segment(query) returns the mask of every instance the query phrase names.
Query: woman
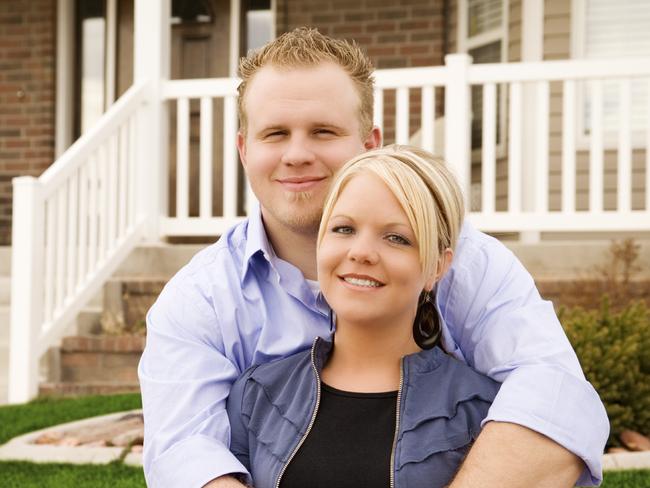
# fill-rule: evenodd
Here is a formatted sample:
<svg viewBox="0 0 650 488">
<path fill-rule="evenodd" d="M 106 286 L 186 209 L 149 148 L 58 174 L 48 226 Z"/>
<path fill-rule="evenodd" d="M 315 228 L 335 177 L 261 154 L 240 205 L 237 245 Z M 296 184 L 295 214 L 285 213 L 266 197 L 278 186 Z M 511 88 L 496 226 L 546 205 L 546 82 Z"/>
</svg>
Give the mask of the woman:
<svg viewBox="0 0 650 488">
<path fill-rule="evenodd" d="M 439 344 L 441 328 L 431 291 L 450 265 L 463 214 L 462 196 L 456 182 L 443 162 L 422 150 L 403 146 L 390 146 L 364 154 L 348 162 L 337 176 L 325 206 L 318 238 L 318 272 L 320 288 L 335 315 L 336 331 L 332 339 L 316 338 L 311 350 L 250 369 L 234 384 L 228 403 L 231 432 L 231 450 L 251 473 L 244 478 L 256 487 L 446 487 L 480 430 L 480 425 L 498 389 L 498 384 L 444 353 Z"/>
</svg>

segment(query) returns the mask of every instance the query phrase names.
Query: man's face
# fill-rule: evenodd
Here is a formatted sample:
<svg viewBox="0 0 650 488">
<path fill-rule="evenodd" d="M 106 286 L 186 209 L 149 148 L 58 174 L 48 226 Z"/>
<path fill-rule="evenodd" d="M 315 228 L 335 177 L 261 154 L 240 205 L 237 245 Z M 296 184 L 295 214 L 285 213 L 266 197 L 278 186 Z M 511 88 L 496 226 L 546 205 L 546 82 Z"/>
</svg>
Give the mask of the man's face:
<svg viewBox="0 0 650 488">
<path fill-rule="evenodd" d="M 317 231 L 326 195 L 335 173 L 349 159 L 365 151 L 378 146 L 380 142 L 379 130 L 375 129 L 363 140 L 360 132 L 359 111 L 359 97 L 352 81 L 342 68 L 332 63 L 323 63 L 314 67 L 282 69 L 272 66 L 263 67 L 249 83 L 245 98 L 245 106 L 248 122 L 246 135 L 238 134 L 238 150 L 252 188 L 260 202 L 265 223 L 269 229 L 278 231 L 282 229 L 300 233 L 313 233 Z"/>
</svg>

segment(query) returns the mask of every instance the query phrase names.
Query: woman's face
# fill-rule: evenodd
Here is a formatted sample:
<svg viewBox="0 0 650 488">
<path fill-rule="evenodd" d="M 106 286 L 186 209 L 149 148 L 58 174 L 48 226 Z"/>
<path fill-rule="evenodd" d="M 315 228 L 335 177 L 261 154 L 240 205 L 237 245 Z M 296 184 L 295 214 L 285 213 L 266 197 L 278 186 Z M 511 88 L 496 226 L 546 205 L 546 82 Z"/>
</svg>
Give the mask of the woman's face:
<svg viewBox="0 0 650 488">
<path fill-rule="evenodd" d="M 412 324 L 417 308 L 417 301 L 422 289 L 433 286 L 433 279 L 425 279 L 420 263 L 417 242 L 407 217 L 396 198 L 380 178 L 371 173 L 363 173 L 354 176 L 342 190 L 329 218 L 324 236 L 318 250 L 318 276 L 322 292 L 340 321 L 363 323 Z"/>
</svg>

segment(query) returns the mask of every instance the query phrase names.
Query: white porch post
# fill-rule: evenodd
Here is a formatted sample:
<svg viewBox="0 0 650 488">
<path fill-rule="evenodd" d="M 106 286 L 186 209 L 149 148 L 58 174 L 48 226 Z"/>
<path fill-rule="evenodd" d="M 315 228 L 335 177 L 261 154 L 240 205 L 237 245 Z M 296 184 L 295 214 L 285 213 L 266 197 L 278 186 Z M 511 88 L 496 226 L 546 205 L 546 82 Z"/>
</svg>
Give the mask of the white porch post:
<svg viewBox="0 0 650 488">
<path fill-rule="evenodd" d="M 37 178 L 29 176 L 13 178 L 12 254 L 10 348 L 9 363 L 9 384 L 8 399 L 10 403 L 23 403 L 35 397 L 38 389 L 38 370 L 39 358 L 37 354 L 38 328 L 42 325 L 43 315 L 43 307 L 44 204 L 40 191 L 40 184 Z"/>
<path fill-rule="evenodd" d="M 445 63 L 448 70 L 448 76 L 445 88 L 445 158 L 447 162 L 454 170 L 461 186 L 464 196 L 466 206 L 469 210 L 470 186 L 471 142 L 471 93 L 468 78 L 468 70 L 471 64 L 471 57 L 466 54 L 451 54 L 445 56 Z"/>
<path fill-rule="evenodd" d="M 134 25 L 134 82 L 151 80 L 151 94 L 146 108 L 140 115 L 140 122 L 138 126 L 138 149 L 137 153 L 138 177 L 139 210 L 146 215 L 148 224 L 145 235 L 148 240 L 156 242 L 159 238 L 159 225 L 162 216 L 166 214 L 168 207 L 168 112 L 166 103 L 162 100 L 162 86 L 170 77 L 171 37 L 170 26 L 171 0 L 135 0 Z"/>
<path fill-rule="evenodd" d="M 531 82 L 523 85 L 523 113 L 522 180 L 523 211 L 533 211 L 535 207 L 536 192 L 547 191 L 547 188 L 541 189 L 535 175 L 535 165 L 537 158 L 537 139 L 536 124 L 540 123 L 536 104 L 537 86 Z M 522 0 L 522 62 L 543 61 L 544 32 L 544 0 Z M 536 243 L 540 241 L 540 231 L 526 231 L 520 233 L 520 241 L 527 243 Z"/>
</svg>

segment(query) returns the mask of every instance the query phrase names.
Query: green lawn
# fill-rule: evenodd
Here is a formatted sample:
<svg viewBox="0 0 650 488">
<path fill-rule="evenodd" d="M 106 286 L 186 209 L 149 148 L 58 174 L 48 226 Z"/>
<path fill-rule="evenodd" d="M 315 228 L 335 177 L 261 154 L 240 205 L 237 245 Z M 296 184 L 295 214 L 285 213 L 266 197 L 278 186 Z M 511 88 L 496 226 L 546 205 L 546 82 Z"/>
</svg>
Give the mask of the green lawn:
<svg viewBox="0 0 650 488">
<path fill-rule="evenodd" d="M 81 488 L 85 487 L 100 488 L 138 488 L 145 487 L 144 475 L 141 468 L 127 466 L 122 464 L 114 463 L 107 465 L 79 465 L 57 464 L 35 464 L 23 462 L 0 462 L 0 486 L 4 488 L 66 488 L 70 487 Z"/>
<path fill-rule="evenodd" d="M 605 472 L 603 485 L 602 483 L 601 488 L 650 488 L 650 470 L 631 470 L 627 471 L 621 471 Z"/>
<path fill-rule="evenodd" d="M 128 394 L 104 396 L 90 396 L 77 398 L 49 399 L 39 399 L 26 404 L 18 405 L 0 406 L 0 445 L 17 436 L 51 426 L 86 418 L 117 412 L 141 408 L 141 396 L 137 394 Z"/>
</svg>

